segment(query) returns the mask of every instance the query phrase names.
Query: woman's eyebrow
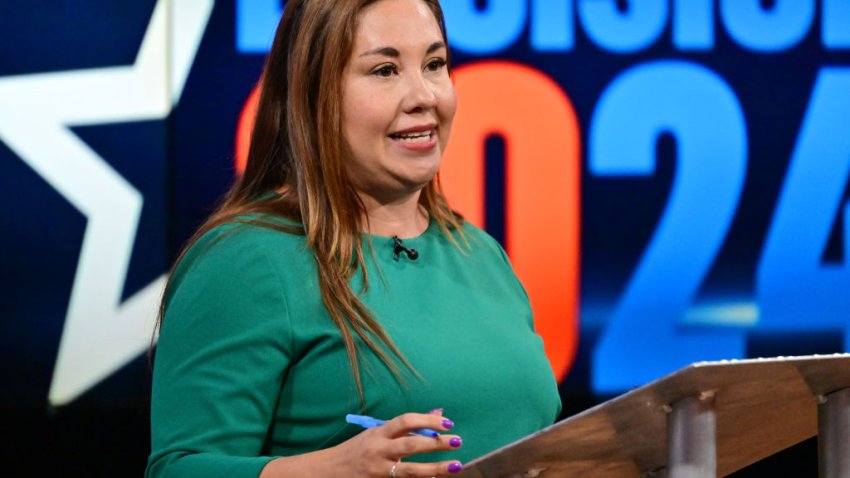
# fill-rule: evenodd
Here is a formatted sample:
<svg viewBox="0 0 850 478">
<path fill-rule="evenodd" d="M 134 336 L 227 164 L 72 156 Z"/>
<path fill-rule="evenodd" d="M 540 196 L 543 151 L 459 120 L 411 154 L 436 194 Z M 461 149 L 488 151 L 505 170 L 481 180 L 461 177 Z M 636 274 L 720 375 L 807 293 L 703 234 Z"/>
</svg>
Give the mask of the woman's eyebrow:
<svg viewBox="0 0 850 478">
<path fill-rule="evenodd" d="M 384 46 L 370 50 L 359 55 L 360 57 L 374 55 L 384 56 L 396 58 L 400 57 L 400 52 L 396 48 L 388 46 Z M 443 41 L 439 41 L 431 44 L 427 49 L 426 54 L 430 54 L 440 49 L 445 49 L 446 47 Z"/>
<path fill-rule="evenodd" d="M 427 48 L 426 54 L 430 54 L 440 49 L 444 49 L 446 48 L 445 44 L 442 41 L 438 41 L 431 44 L 428 49 Z"/>
</svg>

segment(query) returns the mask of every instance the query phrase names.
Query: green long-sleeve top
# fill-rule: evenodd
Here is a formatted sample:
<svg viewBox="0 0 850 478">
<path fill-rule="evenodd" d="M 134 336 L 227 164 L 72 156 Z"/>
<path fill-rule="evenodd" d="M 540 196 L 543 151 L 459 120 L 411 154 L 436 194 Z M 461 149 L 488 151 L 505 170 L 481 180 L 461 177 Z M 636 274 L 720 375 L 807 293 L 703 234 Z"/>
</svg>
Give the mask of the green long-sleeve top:
<svg viewBox="0 0 850 478">
<path fill-rule="evenodd" d="M 413 456 L 410 460 L 433 461 L 455 459 L 465 462 L 551 424 L 561 410 L 557 387 L 538 335 L 534 332 L 529 301 L 499 244 L 484 232 L 468 224 L 462 226 L 471 246 L 456 248 L 433 222 L 421 236 L 404 240 L 404 245 L 420 252 L 415 262 L 402 253 L 395 259 L 392 238 L 363 235 L 369 288 L 360 296 L 422 378 L 403 372 L 401 381 L 360 342 L 365 411 L 361 406 L 341 335 L 324 307 L 318 286 L 317 266 L 303 236 L 248 224 L 228 224 L 206 234 L 190 250 L 175 270 L 155 358 L 151 416 L 152 446 L 146 477 L 256 477 L 269 460 L 334 446 L 363 430 L 344 421 L 347 413 L 364 413 L 385 420 L 410 411 L 423 413 L 439 407 L 456 424 L 452 431 L 464 439 L 460 450 Z M 359 273 L 351 282 L 355 291 L 363 290 Z M 374 247 L 374 255 L 369 252 L 369 239 Z"/>
</svg>

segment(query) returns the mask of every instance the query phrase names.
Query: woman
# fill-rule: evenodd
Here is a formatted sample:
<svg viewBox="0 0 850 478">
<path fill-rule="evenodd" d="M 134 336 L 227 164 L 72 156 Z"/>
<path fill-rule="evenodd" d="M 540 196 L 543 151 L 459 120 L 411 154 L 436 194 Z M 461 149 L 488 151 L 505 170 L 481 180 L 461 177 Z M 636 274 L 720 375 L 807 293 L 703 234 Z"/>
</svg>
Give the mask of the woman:
<svg viewBox="0 0 850 478">
<path fill-rule="evenodd" d="M 151 453 L 147 476 L 378 477 L 443 477 L 460 471 L 464 462 L 554 422 L 560 407 L 555 381 L 533 328 L 527 297 L 497 242 L 450 211 L 435 180 L 456 107 L 442 14 L 437 0 L 289 0 L 268 58 L 247 168 L 219 210 L 200 229 L 179 261 L 166 291 L 154 374 Z M 390 420 L 382 426 L 363 430 L 345 422 L 345 415 L 359 413 Z M 420 428 L 441 432 L 437 438 L 410 434 Z"/>
</svg>

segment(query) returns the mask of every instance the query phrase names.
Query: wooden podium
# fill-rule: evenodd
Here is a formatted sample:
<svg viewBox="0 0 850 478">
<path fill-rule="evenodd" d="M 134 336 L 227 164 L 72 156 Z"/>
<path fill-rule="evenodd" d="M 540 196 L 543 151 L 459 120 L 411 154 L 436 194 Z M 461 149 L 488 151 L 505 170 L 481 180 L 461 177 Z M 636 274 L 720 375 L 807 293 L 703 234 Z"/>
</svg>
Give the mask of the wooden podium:
<svg viewBox="0 0 850 478">
<path fill-rule="evenodd" d="M 850 353 L 830 356 L 785 357 L 696 363 L 649 384 L 594 407 L 468 463 L 460 476 L 495 478 L 617 477 L 710 478 L 727 475 L 808 438 L 818 433 L 820 478 L 850 478 Z"/>
</svg>

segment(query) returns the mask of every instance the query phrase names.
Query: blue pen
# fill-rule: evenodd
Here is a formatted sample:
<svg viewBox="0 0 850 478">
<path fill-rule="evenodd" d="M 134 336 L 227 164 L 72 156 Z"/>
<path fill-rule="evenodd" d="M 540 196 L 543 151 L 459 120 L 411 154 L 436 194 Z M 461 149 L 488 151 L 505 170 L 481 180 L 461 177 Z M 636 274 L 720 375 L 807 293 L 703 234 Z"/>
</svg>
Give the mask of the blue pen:
<svg viewBox="0 0 850 478">
<path fill-rule="evenodd" d="M 350 414 L 347 414 L 345 419 L 347 423 L 358 425 L 364 428 L 374 428 L 383 425 L 386 421 L 367 416 Z M 418 429 L 409 433 L 431 438 L 435 438 L 439 436 L 439 433 L 430 429 Z"/>
</svg>

